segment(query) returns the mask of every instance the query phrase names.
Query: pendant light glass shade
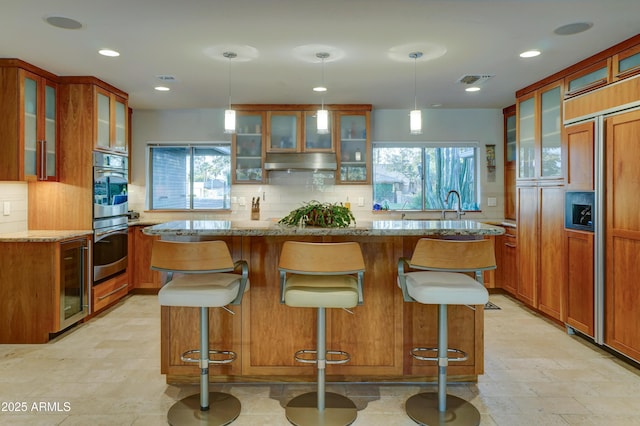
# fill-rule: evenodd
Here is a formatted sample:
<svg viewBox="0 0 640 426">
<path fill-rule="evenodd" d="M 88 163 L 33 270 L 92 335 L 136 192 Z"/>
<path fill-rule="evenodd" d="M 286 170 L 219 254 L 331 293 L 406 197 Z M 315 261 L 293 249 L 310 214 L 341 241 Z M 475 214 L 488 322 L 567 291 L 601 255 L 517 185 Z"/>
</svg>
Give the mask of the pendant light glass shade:
<svg viewBox="0 0 640 426">
<path fill-rule="evenodd" d="M 422 132 L 422 119 L 421 110 L 412 110 L 409 115 L 410 117 L 410 134 L 415 134 L 413 135 L 421 134 Z"/>
<path fill-rule="evenodd" d="M 324 107 L 324 96 L 323 94 L 321 109 L 317 111 L 316 117 L 317 129 L 317 134 L 329 134 L 329 122 L 328 111 Z M 322 83 L 320 87 L 313 89 L 317 91 L 323 92 L 327 90 L 325 85 L 324 76 L 324 63 L 325 59 L 329 57 L 329 53 L 324 52 L 316 53 L 316 57 L 320 58 L 322 63 Z M 325 90 L 317 90 L 320 88 Z"/>
<path fill-rule="evenodd" d="M 320 134 L 325 134 L 329 133 L 329 125 L 328 110 L 324 109 L 321 109 L 317 111 L 316 119 L 317 121 L 317 133 Z"/>
<path fill-rule="evenodd" d="M 236 114 L 235 110 L 230 109 L 226 109 L 225 111 L 224 120 L 224 133 L 229 134 L 231 134 L 235 133 L 236 129 Z"/>
<path fill-rule="evenodd" d="M 224 121 L 224 134 L 232 134 L 236 132 L 236 116 L 235 112 L 231 107 L 231 78 L 230 67 L 231 59 L 237 57 L 236 53 L 232 52 L 224 52 L 223 56 L 229 60 L 228 73 L 228 109 L 225 110 Z"/>
<path fill-rule="evenodd" d="M 410 58 L 414 59 L 414 110 L 410 111 L 410 134 L 417 135 L 422 133 L 422 118 L 421 111 L 417 107 L 417 80 L 416 65 L 417 59 L 423 55 L 422 52 L 413 52 L 409 54 Z"/>
</svg>

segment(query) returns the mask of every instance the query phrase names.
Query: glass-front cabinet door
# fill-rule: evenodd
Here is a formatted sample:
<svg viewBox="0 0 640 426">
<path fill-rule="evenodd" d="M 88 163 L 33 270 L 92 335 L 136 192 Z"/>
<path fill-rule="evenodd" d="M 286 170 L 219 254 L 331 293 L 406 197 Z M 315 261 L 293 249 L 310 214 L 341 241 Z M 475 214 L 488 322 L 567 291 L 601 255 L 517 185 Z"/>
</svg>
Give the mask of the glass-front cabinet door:
<svg viewBox="0 0 640 426">
<path fill-rule="evenodd" d="M 39 180 L 57 180 L 57 166 L 56 162 L 57 152 L 57 88 L 55 84 L 47 81 L 43 78 L 24 71 L 23 86 L 23 127 L 24 161 L 22 165 L 25 178 L 34 177 Z"/>
<path fill-rule="evenodd" d="M 542 92 L 540 99 L 540 123 L 541 129 L 540 140 L 541 150 L 540 154 L 541 162 L 541 177 L 546 178 L 562 178 L 561 130 L 562 123 L 561 104 L 562 100 L 561 87 L 562 86 L 558 85 Z"/>
<path fill-rule="evenodd" d="M 517 130 L 518 138 L 518 178 L 522 179 L 535 178 L 535 111 L 535 98 L 533 95 L 525 100 L 519 101 L 517 105 L 518 126 Z"/>
<path fill-rule="evenodd" d="M 337 138 L 339 141 L 337 154 L 338 160 L 339 183 L 366 183 L 370 182 L 370 174 L 368 157 L 369 155 L 369 135 L 367 130 L 369 129 L 369 112 L 365 113 L 337 113 L 337 132 L 339 132 Z"/>
<path fill-rule="evenodd" d="M 24 176 L 36 176 L 37 172 L 37 163 L 38 155 L 37 151 L 38 137 L 38 85 L 37 78 L 28 76 L 24 80 L 24 162 Z"/>
<path fill-rule="evenodd" d="M 127 107 L 126 102 L 118 98 L 115 98 L 114 107 L 115 105 L 115 126 L 113 144 L 113 148 L 118 151 L 127 151 Z"/>
<path fill-rule="evenodd" d="M 505 162 L 509 164 L 515 164 L 513 163 L 516 159 L 516 115 L 512 114 L 505 118 Z"/>
<path fill-rule="evenodd" d="M 245 113 L 238 110 L 237 115 L 236 132 L 233 137 L 232 151 L 232 162 L 234 171 L 233 176 L 233 183 L 259 183 L 263 182 L 263 147 L 264 113 Z"/>
<path fill-rule="evenodd" d="M 300 150 L 298 144 L 301 138 L 301 111 L 267 111 L 268 126 L 267 137 L 267 151 L 272 152 L 295 152 Z"/>
<path fill-rule="evenodd" d="M 304 114 L 305 133 L 303 150 L 308 152 L 321 151 L 334 152 L 334 146 L 332 134 L 332 115 L 329 111 L 328 118 L 328 131 L 324 132 L 319 132 L 317 128 L 317 111 L 305 111 Z"/>
<path fill-rule="evenodd" d="M 110 141 L 111 133 L 110 135 L 111 121 L 111 99 L 109 95 L 100 91 L 97 91 L 97 126 L 96 141 L 95 145 L 97 148 L 108 149 L 110 148 Z"/>
<path fill-rule="evenodd" d="M 97 115 L 95 147 L 102 150 L 116 151 L 120 153 L 128 151 L 128 108 L 127 101 L 107 91 L 100 88 L 96 88 L 96 113 Z"/>
</svg>

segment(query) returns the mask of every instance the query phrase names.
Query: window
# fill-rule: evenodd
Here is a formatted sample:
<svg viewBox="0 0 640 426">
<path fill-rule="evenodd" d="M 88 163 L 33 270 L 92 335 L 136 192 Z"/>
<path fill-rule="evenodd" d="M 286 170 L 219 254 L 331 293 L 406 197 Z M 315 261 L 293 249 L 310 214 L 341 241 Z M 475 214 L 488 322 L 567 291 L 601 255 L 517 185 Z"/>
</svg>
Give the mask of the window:
<svg viewBox="0 0 640 426">
<path fill-rule="evenodd" d="M 450 189 L 460 192 L 463 210 L 479 210 L 478 199 L 477 159 L 478 153 L 477 145 L 473 143 L 450 145 L 452 144 L 419 144 L 413 143 L 399 144 L 373 144 L 373 191 L 374 209 L 405 210 L 438 210 L 457 207 L 455 200 L 446 205 L 444 201 Z"/>
<path fill-rule="evenodd" d="M 148 182 L 148 202 L 150 210 L 205 210 L 230 209 L 230 143 L 225 143 L 202 145 L 149 145 Z"/>
</svg>

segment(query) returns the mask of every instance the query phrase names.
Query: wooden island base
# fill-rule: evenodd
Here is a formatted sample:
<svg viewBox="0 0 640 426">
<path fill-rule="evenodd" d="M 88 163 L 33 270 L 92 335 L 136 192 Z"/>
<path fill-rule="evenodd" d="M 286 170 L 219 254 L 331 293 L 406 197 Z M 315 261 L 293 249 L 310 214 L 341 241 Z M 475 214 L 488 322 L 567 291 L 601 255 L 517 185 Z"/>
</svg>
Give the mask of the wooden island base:
<svg viewBox="0 0 640 426">
<path fill-rule="evenodd" d="M 421 382 L 435 380 L 438 371 L 435 362 L 417 361 L 408 354 L 412 347 L 437 347 L 437 307 L 404 302 L 397 281 L 397 262 L 400 257 L 410 257 L 417 240 L 425 235 L 267 235 L 263 236 L 245 235 L 170 236 L 165 234 L 153 234 L 176 240 L 202 240 L 221 239 L 227 242 L 234 259 L 245 259 L 249 262 L 250 286 L 240 306 L 230 306 L 235 316 L 222 309 L 210 309 L 210 342 L 212 349 L 233 350 L 238 358 L 231 364 L 210 366 L 210 377 L 213 382 L 310 382 L 316 381 L 315 364 L 300 364 L 293 359 L 297 349 L 315 349 L 315 309 L 293 308 L 280 304 L 278 260 L 283 242 L 287 240 L 318 242 L 357 241 L 361 246 L 365 261 L 364 304 L 353 309 L 352 313 L 341 309 L 327 309 L 327 349 L 347 351 L 352 357 L 346 365 L 327 365 L 327 380 L 339 382 Z M 199 366 L 182 362 L 180 356 L 183 352 L 199 347 L 199 308 L 161 307 L 161 370 L 169 384 L 198 383 Z M 449 307 L 449 346 L 463 350 L 469 355 L 466 361 L 449 363 L 448 372 L 451 381 L 476 381 L 479 374 L 483 374 L 483 306 L 470 307 L 454 305 Z M 477 235 L 481 238 L 492 231 Z"/>
</svg>

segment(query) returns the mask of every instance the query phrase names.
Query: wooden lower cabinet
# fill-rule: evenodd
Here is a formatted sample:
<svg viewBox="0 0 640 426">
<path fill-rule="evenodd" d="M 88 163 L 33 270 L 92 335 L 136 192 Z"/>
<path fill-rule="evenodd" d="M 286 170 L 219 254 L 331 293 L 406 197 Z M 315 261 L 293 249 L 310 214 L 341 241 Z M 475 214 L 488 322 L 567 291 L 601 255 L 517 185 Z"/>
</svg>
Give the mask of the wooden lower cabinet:
<svg viewBox="0 0 640 426">
<path fill-rule="evenodd" d="M 66 251 L 67 247 L 90 246 L 90 236 L 57 241 L 27 242 L 23 241 L 9 242 L 0 242 L 0 304 L 0 344 L 39 344 L 48 342 L 51 334 L 54 334 L 73 324 L 64 324 L 62 313 L 66 305 L 61 306 L 66 280 L 70 283 L 82 278 L 84 286 L 88 285 L 90 259 L 87 255 L 81 263 Z M 68 288 L 68 296 L 81 306 L 89 303 L 75 288 Z M 71 318 L 66 321 L 76 321 Z"/>
<path fill-rule="evenodd" d="M 564 320 L 564 301 L 566 285 L 563 279 L 564 263 L 564 245 L 562 236 L 564 228 L 564 186 L 540 184 L 541 186 L 528 186 L 518 187 L 518 260 L 517 264 L 518 272 L 518 279 L 516 297 L 531 307 L 537 309 L 560 322 Z"/>
<path fill-rule="evenodd" d="M 586 335 L 594 337 L 594 242 L 593 233 L 574 230 L 565 230 L 566 272 L 567 294 L 566 323 L 570 326 Z"/>
<path fill-rule="evenodd" d="M 159 289 L 162 284 L 162 274 L 157 271 L 151 270 L 151 256 L 153 241 L 159 237 L 149 236 L 143 233 L 144 226 L 131 226 L 129 233 L 130 246 L 129 255 L 129 269 L 132 289 Z"/>
<path fill-rule="evenodd" d="M 364 304 L 348 311 L 341 309 L 327 309 L 327 349 L 346 351 L 352 356 L 349 363 L 341 365 L 328 365 L 326 374 L 330 380 L 411 380 L 437 376 L 437 366 L 432 362 L 416 361 L 408 355 L 408 349 L 418 346 L 437 346 L 437 307 L 404 302 L 397 284 L 397 262 L 400 257 L 410 257 L 418 237 L 371 237 L 305 236 L 295 237 L 295 241 L 326 242 L 357 241 L 361 246 L 365 261 Z M 273 380 L 314 381 L 316 373 L 315 366 L 294 361 L 294 353 L 301 349 L 315 349 L 317 310 L 312 308 L 293 308 L 280 303 L 279 275 L 277 266 L 282 244 L 292 236 L 253 236 L 249 237 L 225 237 L 235 259 L 246 259 L 249 263 L 250 288 L 244 297 L 241 306 L 232 306 L 235 316 L 221 309 L 210 309 L 212 349 L 234 350 L 239 356 L 234 363 L 222 366 L 212 365 L 209 372 L 221 380 L 235 380 L 232 376 L 242 376 L 242 380 Z M 198 309 L 190 308 L 162 307 L 162 373 L 166 374 L 168 383 L 197 382 L 198 367 L 181 362 L 180 353 L 199 346 Z M 468 353 L 469 360 L 449 365 L 450 378 L 474 379 L 483 372 L 483 307 L 473 310 L 465 306 L 451 306 L 449 320 L 450 345 Z"/>
<path fill-rule="evenodd" d="M 108 279 L 92 287 L 92 313 L 96 313 L 116 302 L 128 294 L 129 282 L 129 274 L 126 272 Z"/>
<path fill-rule="evenodd" d="M 566 283 L 563 277 L 564 265 L 564 244 L 562 239 L 564 228 L 564 188 L 560 186 L 552 186 L 550 187 L 540 187 L 539 192 L 539 256 L 538 309 L 556 320 L 564 321 L 565 313 L 565 295 Z"/>
<path fill-rule="evenodd" d="M 538 253 L 538 232 L 539 232 L 537 215 L 538 201 L 538 187 L 517 187 L 518 241 L 517 259 L 518 269 L 518 281 L 515 294 L 517 298 L 532 307 L 537 307 Z"/>
<path fill-rule="evenodd" d="M 510 227 L 505 227 L 505 234 L 496 237 L 496 260 L 497 266 L 495 274 L 496 278 L 496 287 L 504 290 L 514 297 L 517 291 L 518 276 L 517 261 L 517 232 L 516 228 Z"/>
</svg>

